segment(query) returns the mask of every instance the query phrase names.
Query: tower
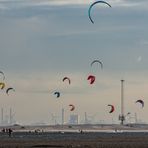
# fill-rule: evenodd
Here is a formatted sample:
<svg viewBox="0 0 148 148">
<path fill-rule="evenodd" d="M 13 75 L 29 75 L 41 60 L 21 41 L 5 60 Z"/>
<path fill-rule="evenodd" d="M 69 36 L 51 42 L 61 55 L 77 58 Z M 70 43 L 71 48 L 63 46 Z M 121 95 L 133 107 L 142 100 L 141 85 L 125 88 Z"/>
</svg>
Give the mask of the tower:
<svg viewBox="0 0 148 148">
<path fill-rule="evenodd" d="M 121 121 L 121 125 L 123 125 L 125 120 L 124 111 L 124 80 L 122 78 L 121 83 L 121 114 L 119 116 L 119 120 Z"/>
</svg>

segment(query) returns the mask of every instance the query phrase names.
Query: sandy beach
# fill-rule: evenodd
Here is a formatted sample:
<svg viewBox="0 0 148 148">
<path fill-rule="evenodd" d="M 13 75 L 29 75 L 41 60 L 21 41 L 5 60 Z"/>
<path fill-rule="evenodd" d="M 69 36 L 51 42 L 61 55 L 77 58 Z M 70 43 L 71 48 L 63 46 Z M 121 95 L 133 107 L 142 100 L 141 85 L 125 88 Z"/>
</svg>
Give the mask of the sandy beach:
<svg viewBox="0 0 148 148">
<path fill-rule="evenodd" d="M 26 133 L 13 133 L 13 137 L 8 137 L 7 135 L 3 136 L 1 134 L 0 143 L 0 147 L 53 147 L 74 148 L 80 148 L 78 147 L 87 148 L 116 148 L 114 147 L 121 148 L 147 148 L 148 146 L 148 133 L 85 133 L 79 134 L 81 133 L 40 133 L 36 134 Z"/>
<path fill-rule="evenodd" d="M 59 130 L 60 128 L 56 130 L 51 130 L 54 126 L 49 128 L 51 129 L 47 131 L 47 127 L 41 128 L 43 129 L 37 132 L 33 131 L 34 127 L 27 128 L 25 127 L 24 131 L 20 128 L 13 129 L 14 131 L 11 137 L 9 137 L 8 133 L 0 133 L 0 148 L 6 147 L 11 148 L 36 147 L 45 147 L 56 148 L 60 147 L 65 148 L 117 148 L 147 148 L 148 146 L 148 133 L 146 129 L 129 129 L 127 130 L 126 128 L 121 130 L 121 129 L 116 131 L 109 129 L 104 128 L 96 130 L 90 129 L 89 130 L 83 129 L 83 132 L 80 132 L 75 126 L 75 129 L 71 130 L 63 129 Z"/>
</svg>

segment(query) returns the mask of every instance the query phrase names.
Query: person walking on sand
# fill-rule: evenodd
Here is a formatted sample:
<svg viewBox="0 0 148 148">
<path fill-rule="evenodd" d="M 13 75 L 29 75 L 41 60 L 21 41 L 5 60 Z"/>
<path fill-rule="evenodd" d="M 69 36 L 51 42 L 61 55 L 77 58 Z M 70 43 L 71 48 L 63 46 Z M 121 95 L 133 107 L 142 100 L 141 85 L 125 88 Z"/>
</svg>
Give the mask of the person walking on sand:
<svg viewBox="0 0 148 148">
<path fill-rule="evenodd" d="M 13 136 L 12 135 L 13 130 L 10 128 L 9 127 L 8 132 L 9 137 Z"/>
</svg>

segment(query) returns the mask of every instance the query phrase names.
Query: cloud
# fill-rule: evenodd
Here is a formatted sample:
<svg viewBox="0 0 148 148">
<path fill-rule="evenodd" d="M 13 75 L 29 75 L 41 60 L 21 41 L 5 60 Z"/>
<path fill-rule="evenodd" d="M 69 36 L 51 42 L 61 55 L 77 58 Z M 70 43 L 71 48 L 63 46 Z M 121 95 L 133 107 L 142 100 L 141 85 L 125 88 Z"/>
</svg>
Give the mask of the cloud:
<svg viewBox="0 0 148 148">
<path fill-rule="evenodd" d="M 71 5 L 75 4 L 79 5 L 84 4 L 90 4 L 94 2 L 93 0 L 74 0 L 76 1 L 70 0 L 52 0 L 48 1 L 37 1 L 39 2 L 35 4 L 40 5 L 46 5 L 50 4 L 59 5 Z M 134 6 L 140 4 L 144 4 L 148 1 L 144 0 L 139 1 L 137 0 L 138 1 L 128 0 L 109 0 L 108 2 L 111 4 L 115 5 L 126 6 Z"/>
<path fill-rule="evenodd" d="M 95 1 L 91 0 L 0 0 L 0 4 L 4 6 L 1 6 L 0 9 L 9 8 L 7 7 L 12 8 L 29 7 L 46 7 L 44 6 L 48 7 L 52 5 L 56 5 L 57 7 L 57 5 L 61 6 L 68 5 L 89 5 Z M 113 7 L 116 6 L 120 6 L 125 7 L 141 5 L 146 6 L 147 2 L 146 0 L 137 1 L 127 0 L 110 0 L 108 1 Z"/>
<path fill-rule="evenodd" d="M 4 4 L 0 4 L 0 10 L 4 10 L 2 11 L 7 10 L 10 9 L 5 5 Z"/>
<path fill-rule="evenodd" d="M 148 45 L 148 40 L 140 40 L 140 45 Z"/>
<path fill-rule="evenodd" d="M 142 60 L 142 56 L 140 56 L 137 58 L 137 62 L 141 62 Z"/>
<path fill-rule="evenodd" d="M 126 87 L 126 92 L 127 98 L 135 98 L 141 95 L 147 98 L 147 67 L 148 63 L 147 54 L 148 54 L 147 47 L 147 10 L 142 9 L 130 9 L 126 7 L 107 10 L 97 11 L 93 13 L 95 24 L 91 24 L 87 15 L 88 3 L 84 1 L 86 5 L 82 7 L 82 1 L 59 1 L 39 1 L 22 0 L 14 1 L 0 1 L 3 11 L 0 15 L 1 24 L 0 27 L 0 64 L 0 68 L 6 75 L 6 82 L 15 88 L 16 92 L 12 94 L 14 96 L 6 96 L 5 93 L 1 93 L 1 103 L 5 106 L 13 106 L 17 112 L 17 117 L 23 121 L 41 119 L 40 116 L 47 120 L 49 110 L 58 114 L 63 106 L 66 108 L 70 102 L 74 102 L 80 115 L 86 110 L 91 113 L 98 111 L 102 114 L 106 114 L 103 107 L 110 102 L 115 102 L 119 107 L 120 99 L 120 79 L 125 77 Z M 124 3 L 129 6 L 142 5 L 144 2 L 122 1 L 110 1 L 110 3 L 122 6 Z M 102 71 L 97 67 L 90 68 L 91 61 L 98 58 L 103 62 L 104 68 Z M 48 91 L 58 89 L 63 92 L 61 99 L 57 100 Z M 93 86 L 88 85 L 86 78 L 91 73 L 96 75 L 96 82 Z M 68 86 L 60 80 L 65 76 L 70 76 L 72 80 L 72 85 Z M 43 108 L 42 112 L 38 112 L 39 108 Z M 132 100 L 128 99 L 126 100 L 132 104 Z M 92 105 L 94 109 L 89 109 Z M 73 7 L 74 3 L 78 5 Z M 115 118 L 119 115 L 114 115 Z M 106 116 L 104 118 L 109 119 Z"/>
</svg>

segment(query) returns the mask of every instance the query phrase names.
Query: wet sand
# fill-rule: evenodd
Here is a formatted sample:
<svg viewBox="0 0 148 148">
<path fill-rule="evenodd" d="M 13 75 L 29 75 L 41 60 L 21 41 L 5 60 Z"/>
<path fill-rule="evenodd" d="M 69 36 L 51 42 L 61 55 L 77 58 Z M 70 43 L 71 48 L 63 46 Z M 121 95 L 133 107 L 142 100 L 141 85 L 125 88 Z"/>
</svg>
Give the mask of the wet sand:
<svg viewBox="0 0 148 148">
<path fill-rule="evenodd" d="M 14 132 L 11 138 L 5 133 L 0 133 L 0 148 L 6 147 L 7 148 L 13 148 L 34 147 L 42 147 L 59 148 L 57 147 L 66 148 L 148 148 L 148 133 L 146 132 L 132 132 L 114 133 L 94 132 L 78 133 L 64 132 L 66 133 L 54 132 L 32 133 L 26 132 Z"/>
<path fill-rule="evenodd" d="M 3 128 L 9 128 L 13 129 L 13 132 L 11 137 L 9 137 L 8 133 L 6 133 L 0 132 L 0 148 L 16 148 L 37 147 L 42 148 L 46 147 L 53 148 L 60 148 L 58 147 L 65 148 L 148 148 L 148 125 L 132 125 L 128 126 L 114 125 L 69 125 L 59 126 L 61 125 L 53 126 L 26 126 L 14 125 L 16 126 L 4 127 L 0 127 L 1 132 Z M 84 131 L 81 134 L 80 130 Z"/>
</svg>

